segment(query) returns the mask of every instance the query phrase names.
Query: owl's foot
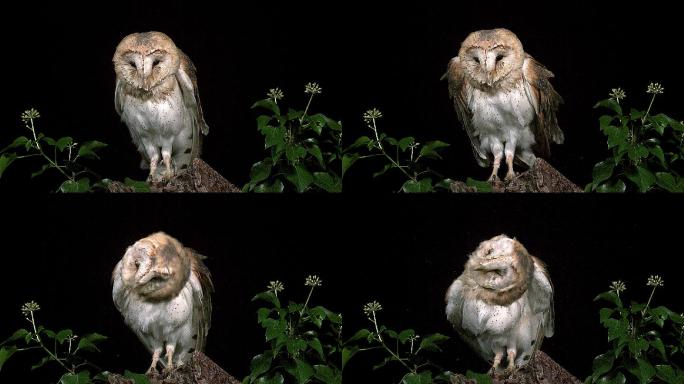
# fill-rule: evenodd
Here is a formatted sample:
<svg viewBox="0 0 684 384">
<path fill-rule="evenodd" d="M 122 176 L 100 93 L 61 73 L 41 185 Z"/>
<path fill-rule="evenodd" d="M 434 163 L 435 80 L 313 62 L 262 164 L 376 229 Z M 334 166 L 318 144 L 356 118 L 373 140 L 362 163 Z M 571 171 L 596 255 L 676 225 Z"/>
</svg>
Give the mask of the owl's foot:
<svg viewBox="0 0 684 384">
<path fill-rule="evenodd" d="M 506 175 L 505 177 L 505 181 L 508 182 L 512 181 L 513 180 L 517 177 L 517 174 L 511 170 L 509 170 Z"/>
<path fill-rule="evenodd" d="M 487 181 L 490 183 L 496 183 L 500 181 L 498 175 L 494 174 L 492 174 Z"/>
</svg>

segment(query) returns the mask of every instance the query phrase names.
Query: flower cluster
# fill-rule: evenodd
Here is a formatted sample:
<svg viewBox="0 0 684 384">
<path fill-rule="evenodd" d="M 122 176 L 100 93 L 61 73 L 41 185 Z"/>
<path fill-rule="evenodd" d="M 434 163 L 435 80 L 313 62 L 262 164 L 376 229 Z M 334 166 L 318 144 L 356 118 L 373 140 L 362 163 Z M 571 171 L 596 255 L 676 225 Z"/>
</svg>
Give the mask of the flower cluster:
<svg viewBox="0 0 684 384">
<path fill-rule="evenodd" d="M 626 284 L 622 281 L 618 280 L 611 283 L 610 288 L 610 290 L 614 292 L 619 296 L 621 292 L 625 291 L 626 289 Z"/>
<path fill-rule="evenodd" d="M 274 103 L 278 104 L 277 103 L 277 101 L 284 98 L 284 94 L 282 90 L 278 88 L 273 88 L 272 90 L 271 88 L 267 94 L 268 99 L 273 99 Z"/>
<path fill-rule="evenodd" d="M 664 284 L 664 282 L 660 276 L 656 275 L 651 275 L 647 280 L 647 286 L 656 287 L 662 287 Z"/>
<path fill-rule="evenodd" d="M 271 281 L 267 287 L 269 291 L 271 291 L 277 296 L 278 293 L 284 290 L 285 287 L 284 287 L 283 283 L 277 280 L 275 281 Z"/>
<path fill-rule="evenodd" d="M 314 287 L 319 287 L 322 285 L 322 281 L 318 276 L 314 275 L 311 275 L 306 278 L 305 282 L 305 286 Z"/>
<path fill-rule="evenodd" d="M 363 118 L 366 122 L 366 123 L 370 123 L 372 121 L 383 117 L 382 113 L 376 108 L 372 108 L 374 109 L 369 110 L 364 113 Z"/>
<path fill-rule="evenodd" d="M 369 317 L 376 312 L 378 312 L 382 310 L 382 308 L 381 304 L 376 301 L 372 301 L 374 302 L 367 303 L 363 308 L 363 312 Z"/>
<path fill-rule="evenodd" d="M 21 118 L 24 122 L 31 120 L 36 119 L 40 117 L 40 114 L 36 109 L 32 108 L 28 110 L 27 110 L 22 113 Z"/>
<path fill-rule="evenodd" d="M 614 88 L 616 89 L 612 89 L 611 93 L 608 95 L 612 98 L 610 99 L 614 99 L 619 105 L 620 100 L 626 98 L 626 94 L 625 91 L 620 88 Z"/>
<path fill-rule="evenodd" d="M 313 95 L 322 93 L 322 89 L 318 84 L 314 82 L 311 82 L 305 85 L 305 93 Z"/>
<path fill-rule="evenodd" d="M 647 89 L 647 93 L 655 95 L 664 93 L 664 88 L 658 83 L 650 83 Z"/>
</svg>

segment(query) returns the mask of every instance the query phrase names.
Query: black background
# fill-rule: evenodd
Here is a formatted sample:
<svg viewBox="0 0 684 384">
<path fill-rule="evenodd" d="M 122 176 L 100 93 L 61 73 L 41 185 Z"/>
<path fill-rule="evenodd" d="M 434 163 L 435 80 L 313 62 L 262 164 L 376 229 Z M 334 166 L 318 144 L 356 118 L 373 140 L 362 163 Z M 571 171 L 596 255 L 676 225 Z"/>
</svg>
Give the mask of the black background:
<svg viewBox="0 0 684 384">
<path fill-rule="evenodd" d="M 542 348 L 567 369 L 582 378 L 589 374 L 593 357 L 607 349 L 606 332 L 598 322 L 599 304 L 591 302 L 595 295 L 608 289 L 610 282 L 622 278 L 627 284 L 626 298 L 644 301 L 648 298 L 647 277 L 655 273 L 664 277 L 665 287 L 657 292 L 654 303 L 682 312 L 679 270 L 682 205 L 675 196 L 626 197 L 622 196 L 567 196 L 560 202 L 558 196 L 465 196 L 461 199 L 392 196 L 354 201 L 342 196 L 277 197 L 239 196 L 161 196 L 86 196 L 38 198 L 20 202 L 21 212 L 3 220 L 0 229 L 4 239 L 0 304 L 3 339 L 19 327 L 28 326 L 18 310 L 24 302 L 34 299 L 40 303 L 39 321 L 52 329 L 72 328 L 77 334 L 96 331 L 110 337 L 94 360 L 109 371 L 145 371 L 151 357 L 124 323 L 111 301 L 110 273 L 128 245 L 152 232 L 162 229 L 205 255 L 216 287 L 213 321 L 206 352 L 227 371 L 240 378 L 247 374 L 250 358 L 263 350 L 263 330 L 256 324 L 256 305 L 249 299 L 276 278 L 284 282 L 287 297 L 302 302 L 307 292 L 303 284 L 307 274 L 319 274 L 324 286 L 314 294 L 313 302 L 343 313 L 347 337 L 356 329 L 370 325 L 362 313 L 362 305 L 376 299 L 383 305 L 380 320 L 392 329 L 413 328 L 420 334 L 440 332 L 453 337 L 443 354 L 434 354 L 434 359 L 448 369 L 484 371 L 488 368 L 461 343 L 445 319 L 443 296 L 451 281 L 461 273 L 468 254 L 482 241 L 501 233 L 517 237 L 532 254 L 547 262 L 555 288 L 556 334 Z M 383 357 L 371 354 L 353 359 L 345 373 L 345 382 L 398 382 L 399 367 L 389 368 L 369 376 L 370 368 Z M 25 377 L 36 357 L 14 355 L 0 374 L 1 383 L 14 376 Z M 30 374 L 31 382 L 47 382 L 57 375 L 47 367 Z"/>
<path fill-rule="evenodd" d="M 450 178 L 486 178 L 488 171 L 478 167 L 448 98 L 446 83 L 438 81 L 469 31 L 505 26 L 517 33 L 526 50 L 555 73 L 554 86 L 565 99 L 558 116 L 567 138 L 565 145 L 552 148 L 552 163 L 580 186 L 590 182 L 592 165 L 606 157 L 605 139 L 598 130 L 598 112 L 591 108 L 597 101 L 607 98 L 611 88 L 623 87 L 628 95 L 627 105 L 645 109 L 648 103 L 646 88 L 650 81 L 662 82 L 666 93 L 656 101 L 655 110 L 678 118 L 683 82 L 678 70 L 681 54 L 677 37 L 681 35 L 681 19 L 672 2 L 651 1 L 633 5 L 613 1 L 535 2 L 410 2 L 404 5 L 369 2 L 259 2 L 217 3 L 172 0 L 160 2 L 124 1 L 81 4 L 74 2 L 24 2 L 19 9 L 5 14 L 11 23 L 3 24 L 3 88 L 11 90 L 3 105 L 0 138 L 4 143 L 25 132 L 18 117 L 23 110 L 34 106 L 43 113 L 38 128 L 49 136 L 71 135 L 79 142 L 96 139 L 109 143 L 102 160 L 91 167 L 105 177 L 145 179 L 146 173 L 138 168 L 139 157 L 113 107 L 114 75 L 111 60 L 115 47 L 126 34 L 154 29 L 167 33 L 190 56 L 198 68 L 199 88 L 210 132 L 204 146 L 204 158 L 236 185 L 247 182 L 251 164 L 263 158 L 263 139 L 257 131 L 252 103 L 265 97 L 268 88 L 281 87 L 286 95 L 285 104 L 302 110 L 305 104 L 304 83 L 317 80 L 325 92 L 314 101 L 313 109 L 343 122 L 346 142 L 369 132 L 361 118 L 363 112 L 375 106 L 385 113 L 380 128 L 391 136 L 413 135 L 421 142 L 437 139 L 452 143 L 445 160 L 433 167 Z M 398 184 L 392 175 L 373 182 L 371 175 L 382 166 L 369 162 L 356 165 L 345 180 L 345 191 L 394 190 Z M 29 161 L 11 166 L 0 184 L 0 188 L 22 190 L 31 186 L 28 175 L 40 165 Z M 54 188 L 55 182 L 46 175 L 41 188 Z"/>
</svg>

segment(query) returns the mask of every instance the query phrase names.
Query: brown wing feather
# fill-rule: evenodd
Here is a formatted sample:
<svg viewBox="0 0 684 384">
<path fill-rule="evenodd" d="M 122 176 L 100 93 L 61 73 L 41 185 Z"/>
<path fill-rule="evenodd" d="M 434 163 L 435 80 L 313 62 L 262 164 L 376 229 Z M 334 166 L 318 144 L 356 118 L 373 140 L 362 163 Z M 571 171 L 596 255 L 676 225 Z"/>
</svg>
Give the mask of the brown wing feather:
<svg viewBox="0 0 684 384">
<path fill-rule="evenodd" d="M 193 135 L 192 158 L 200 156 L 202 141 L 202 134 L 207 135 L 209 131 L 209 127 L 204 119 L 203 112 L 200 100 L 197 81 L 196 68 L 188 56 L 179 50 L 180 60 L 180 65 L 179 72 L 180 76 L 179 81 L 186 107 L 191 111 L 193 120 Z"/>
<path fill-rule="evenodd" d="M 197 334 L 196 350 L 203 351 L 206 344 L 206 338 L 211 325 L 212 308 L 211 295 L 214 291 L 211 275 L 207 267 L 202 261 L 205 257 L 199 254 L 190 248 L 186 248 L 186 251 L 190 253 L 192 264 L 192 272 L 200 282 L 202 290 L 201 292 L 193 292 L 195 305 L 194 307 L 193 320 Z"/>
<path fill-rule="evenodd" d="M 449 93 L 454 105 L 457 115 L 469 137 L 472 147 L 474 155 L 479 165 L 483 167 L 489 166 L 489 160 L 486 153 L 482 152 L 480 148 L 480 141 L 479 136 L 472 123 L 472 113 L 467 102 L 467 83 L 465 79 L 465 75 L 459 58 L 455 57 L 450 61 L 446 75 L 449 86 Z"/>
<path fill-rule="evenodd" d="M 529 91 L 529 95 L 535 107 L 537 118 L 532 125 L 536 141 L 535 151 L 543 157 L 550 157 L 550 141 L 560 144 L 564 143 L 564 135 L 558 124 L 556 114 L 560 104 L 564 100 L 554 89 L 549 80 L 554 77 L 553 73 L 529 55 L 527 55 L 523 64 L 523 75 Z"/>
</svg>

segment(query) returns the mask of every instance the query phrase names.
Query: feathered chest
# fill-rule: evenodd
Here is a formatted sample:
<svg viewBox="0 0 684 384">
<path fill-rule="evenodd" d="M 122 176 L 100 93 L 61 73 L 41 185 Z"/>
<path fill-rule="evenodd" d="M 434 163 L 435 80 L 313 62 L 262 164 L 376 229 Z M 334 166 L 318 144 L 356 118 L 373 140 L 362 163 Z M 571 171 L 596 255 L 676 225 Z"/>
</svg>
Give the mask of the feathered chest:
<svg viewBox="0 0 684 384">
<path fill-rule="evenodd" d="M 529 125 L 533 120 L 535 116 L 535 110 L 528 96 L 523 82 L 519 82 L 518 84 L 507 89 L 497 90 L 483 90 L 472 87 L 468 87 L 468 105 L 472 113 L 472 122 L 475 128 L 481 133 L 495 134 L 501 132 L 505 132 L 512 129 L 529 129 Z"/>
<path fill-rule="evenodd" d="M 477 335 L 482 331 L 486 331 L 493 334 L 500 334 L 509 331 L 520 323 L 520 319 L 529 311 L 527 301 L 527 295 L 525 293 L 516 300 L 507 305 L 501 305 L 493 304 L 479 299 L 465 300 L 463 310 L 463 328 L 472 332 Z"/>
<path fill-rule="evenodd" d="M 132 292 L 125 296 L 120 309 L 124 317 L 127 324 L 133 329 L 143 333 L 164 334 L 185 324 L 192 319 L 193 309 L 194 304 L 191 284 L 189 280 L 175 297 L 168 300 L 158 301 L 147 301 L 137 294 Z"/>
<path fill-rule="evenodd" d="M 174 135 L 191 126 L 190 121 L 184 102 L 182 92 L 175 78 L 170 78 L 168 84 L 160 85 L 161 89 L 148 93 L 141 93 L 137 91 L 124 91 L 121 114 L 121 118 L 131 131 L 143 135 Z"/>
</svg>

